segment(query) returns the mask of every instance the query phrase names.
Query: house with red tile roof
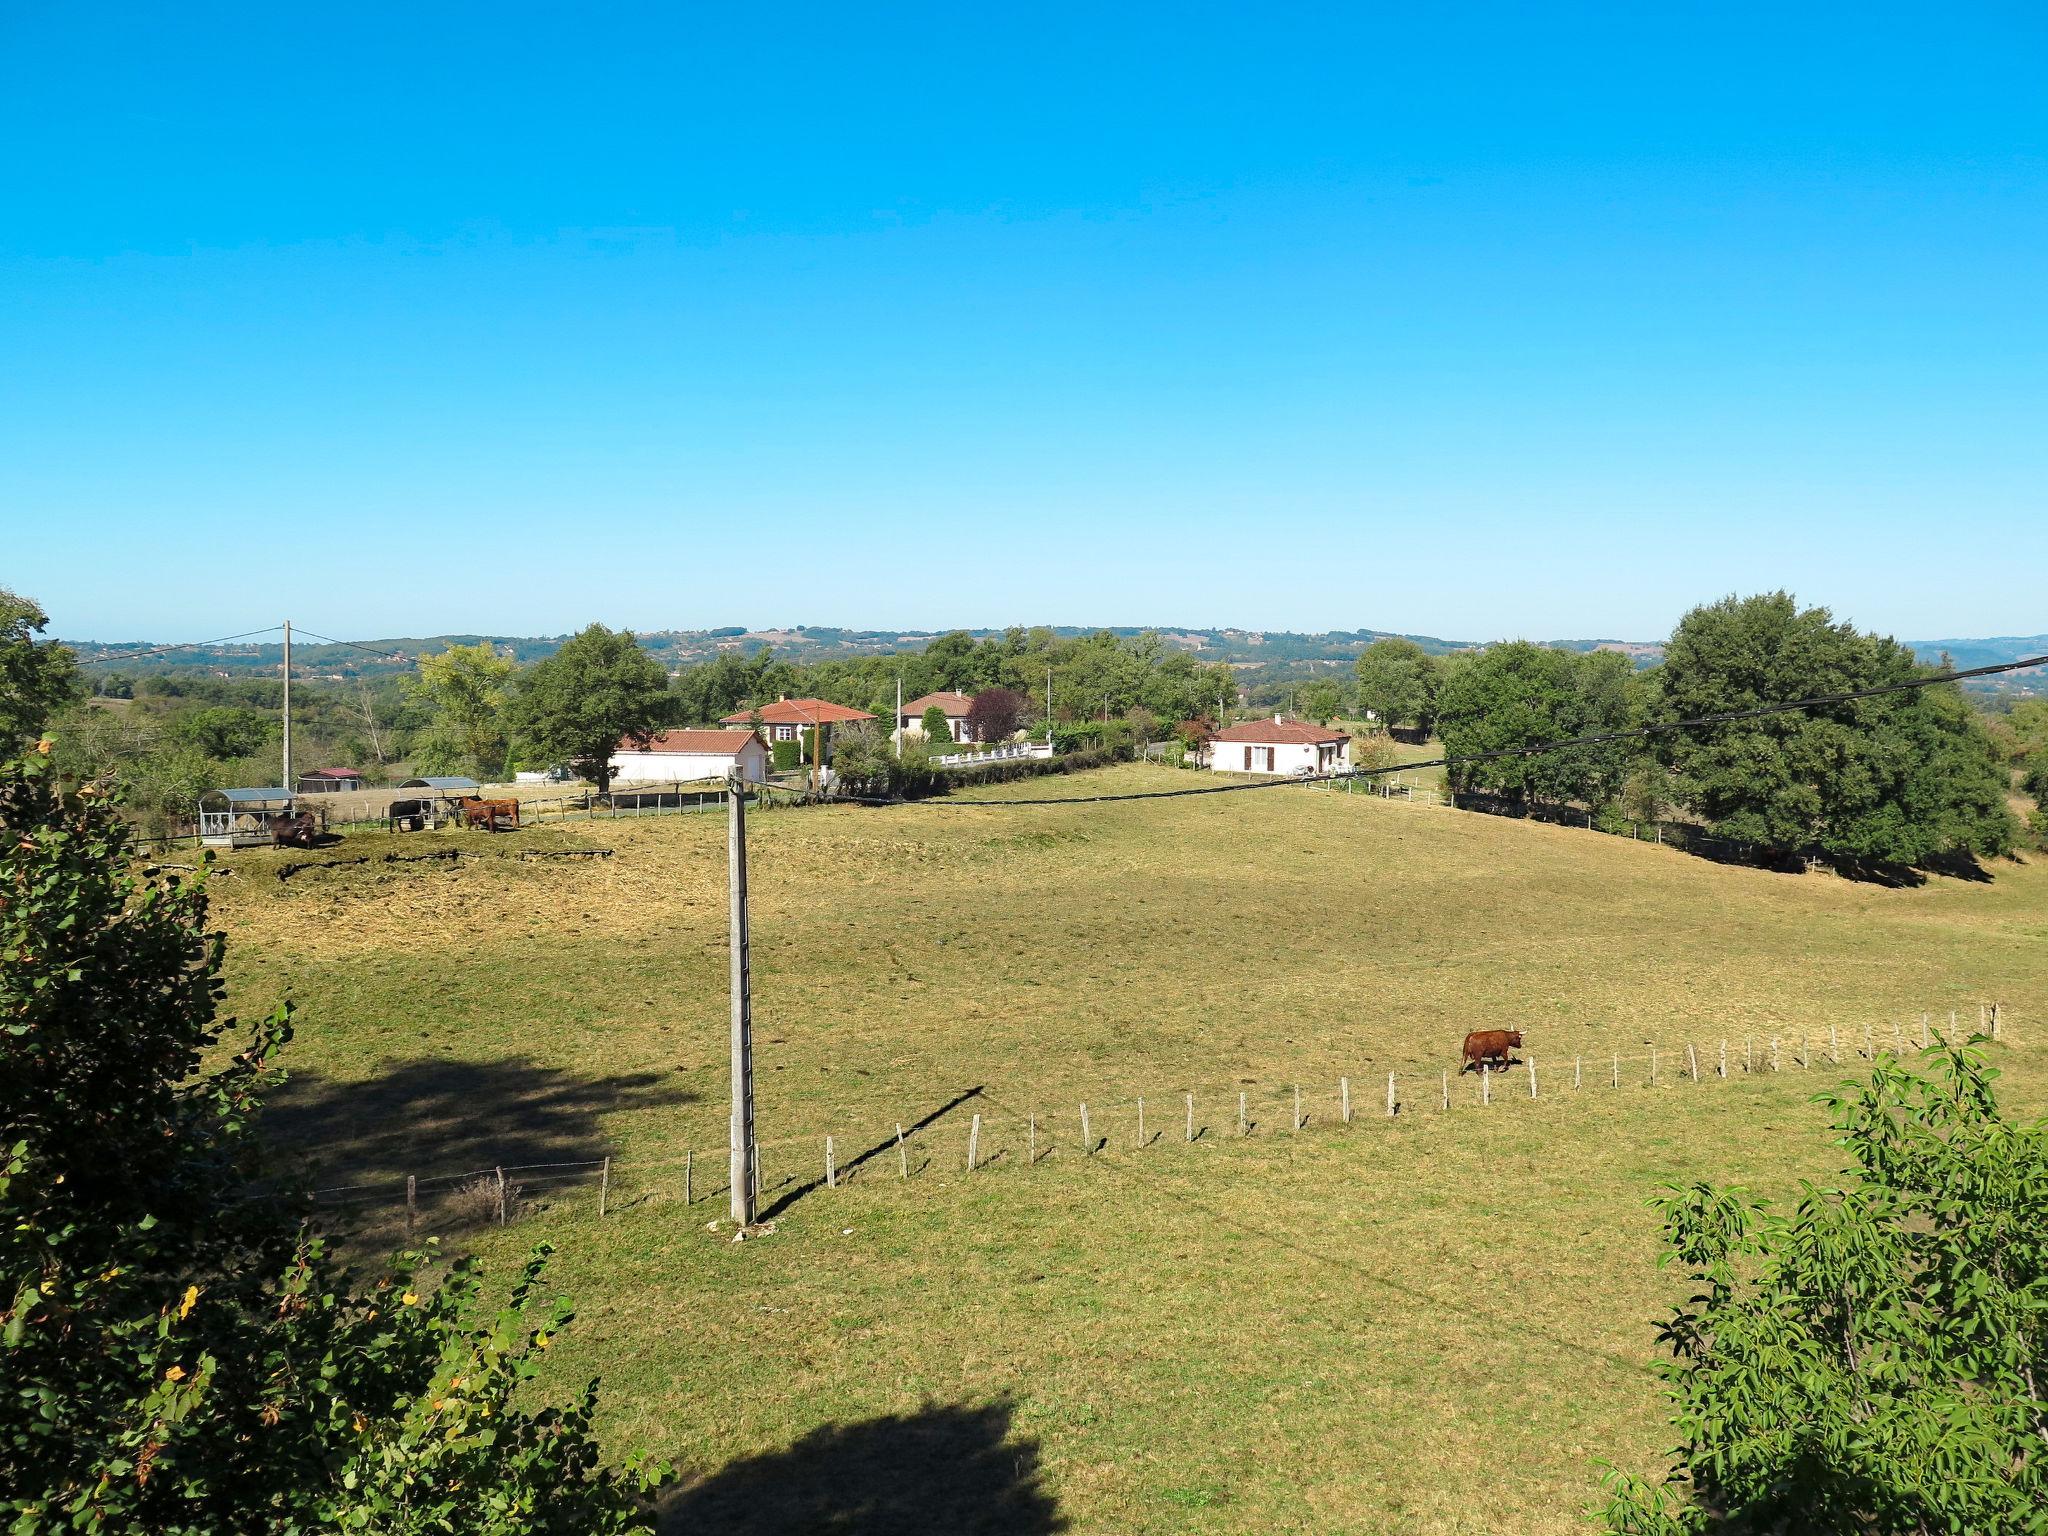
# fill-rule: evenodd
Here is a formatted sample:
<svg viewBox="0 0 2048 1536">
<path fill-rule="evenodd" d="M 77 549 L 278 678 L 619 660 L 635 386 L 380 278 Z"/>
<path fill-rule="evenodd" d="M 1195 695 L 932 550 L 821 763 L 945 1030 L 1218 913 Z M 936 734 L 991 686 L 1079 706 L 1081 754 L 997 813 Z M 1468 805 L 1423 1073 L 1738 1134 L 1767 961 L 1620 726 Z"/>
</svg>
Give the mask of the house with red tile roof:
<svg viewBox="0 0 2048 1536">
<path fill-rule="evenodd" d="M 923 715 L 928 708 L 937 707 L 945 714 L 949 731 L 954 742 L 963 742 L 972 739 L 968 719 L 973 701 L 971 696 L 956 691 L 938 691 L 904 702 L 898 716 L 898 731 L 905 735 L 923 736 Z"/>
<path fill-rule="evenodd" d="M 755 732 L 745 729 L 679 729 L 658 733 L 643 744 L 627 738 L 620 742 L 609 763 L 613 782 L 656 783 L 670 784 L 727 778 L 736 766 L 748 783 L 767 779 L 770 760 L 768 749 Z"/>
<path fill-rule="evenodd" d="M 1349 734 L 1326 727 L 1287 719 L 1277 715 L 1271 718 L 1228 725 L 1215 733 L 1206 746 L 1206 766 L 1217 771 L 1281 775 L 1304 775 L 1340 771 L 1348 765 Z"/>
<path fill-rule="evenodd" d="M 819 752 L 824 762 L 829 763 L 833 752 L 833 737 L 836 727 L 873 721 L 877 718 L 868 712 L 815 698 L 791 699 L 785 696 L 772 703 L 723 717 L 722 723 L 729 726 L 749 726 L 758 718 L 763 733 L 770 742 L 800 742 L 807 728 L 818 727 Z"/>
</svg>

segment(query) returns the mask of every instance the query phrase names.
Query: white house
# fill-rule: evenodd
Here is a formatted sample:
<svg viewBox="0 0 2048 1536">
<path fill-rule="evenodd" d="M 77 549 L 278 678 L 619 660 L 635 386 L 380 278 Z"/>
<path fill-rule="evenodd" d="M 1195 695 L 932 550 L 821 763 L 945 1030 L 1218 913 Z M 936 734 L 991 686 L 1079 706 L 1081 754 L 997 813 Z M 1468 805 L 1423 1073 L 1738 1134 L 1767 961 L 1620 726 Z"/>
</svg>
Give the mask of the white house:
<svg viewBox="0 0 2048 1536">
<path fill-rule="evenodd" d="M 767 779 L 770 754 L 756 733 L 748 729 L 681 729 L 662 732 L 643 745 L 623 739 L 609 762 L 614 781 L 658 783 L 676 783 L 725 778 L 736 765 L 748 783 Z"/>
<path fill-rule="evenodd" d="M 923 736 L 923 715 L 928 708 L 938 707 L 945 715 L 952 739 L 957 742 L 968 741 L 971 737 L 968 719 L 973 701 L 970 696 L 954 691 L 938 691 L 904 702 L 898 717 L 898 731 L 904 735 Z"/>
<path fill-rule="evenodd" d="M 1346 733 L 1309 723 L 1289 721 L 1277 715 L 1271 719 L 1234 724 L 1218 731 L 1207 745 L 1207 767 L 1220 771 L 1282 775 L 1303 775 L 1339 771 L 1347 766 L 1349 737 Z"/>
</svg>

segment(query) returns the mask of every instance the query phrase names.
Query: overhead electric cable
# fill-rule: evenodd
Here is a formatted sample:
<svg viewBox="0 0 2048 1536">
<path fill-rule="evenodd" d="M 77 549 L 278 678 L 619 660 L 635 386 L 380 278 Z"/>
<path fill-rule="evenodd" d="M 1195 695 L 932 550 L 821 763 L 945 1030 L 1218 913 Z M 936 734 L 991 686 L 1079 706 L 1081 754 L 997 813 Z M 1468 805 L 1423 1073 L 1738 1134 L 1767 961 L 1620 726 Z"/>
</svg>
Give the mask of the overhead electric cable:
<svg viewBox="0 0 2048 1536">
<path fill-rule="evenodd" d="M 226 644 L 273 632 L 282 628 L 282 624 L 272 624 L 261 629 L 215 639 L 164 645 L 140 651 L 125 651 L 114 654 L 80 659 L 78 664 L 86 666 L 146 659 L 176 651 L 191 650 Z"/>
</svg>

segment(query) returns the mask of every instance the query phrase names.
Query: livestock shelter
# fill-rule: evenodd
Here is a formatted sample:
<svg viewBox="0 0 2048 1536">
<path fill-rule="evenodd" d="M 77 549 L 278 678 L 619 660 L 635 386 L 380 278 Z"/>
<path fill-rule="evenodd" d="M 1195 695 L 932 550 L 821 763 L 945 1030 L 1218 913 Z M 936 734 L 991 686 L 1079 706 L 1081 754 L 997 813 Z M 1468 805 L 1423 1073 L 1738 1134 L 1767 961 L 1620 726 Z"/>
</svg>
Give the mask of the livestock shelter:
<svg viewBox="0 0 2048 1536">
<path fill-rule="evenodd" d="M 402 793 L 387 807 L 386 816 L 392 823 L 405 822 L 407 829 L 417 830 L 425 826 L 437 826 L 442 821 L 457 814 L 455 802 L 481 796 L 482 786 L 474 779 L 458 776 L 428 776 L 404 780 L 396 788 Z M 405 790 L 416 792 L 410 796 L 404 795 Z"/>
<path fill-rule="evenodd" d="M 203 845 L 229 848 L 269 846 L 274 842 L 274 821 L 293 815 L 297 797 L 284 787 L 236 788 L 204 791 L 199 797 L 199 837 Z"/>
<path fill-rule="evenodd" d="M 302 794 L 338 793 L 360 789 L 364 784 L 363 775 L 357 770 L 346 768 L 322 768 L 299 775 L 296 792 Z"/>
</svg>

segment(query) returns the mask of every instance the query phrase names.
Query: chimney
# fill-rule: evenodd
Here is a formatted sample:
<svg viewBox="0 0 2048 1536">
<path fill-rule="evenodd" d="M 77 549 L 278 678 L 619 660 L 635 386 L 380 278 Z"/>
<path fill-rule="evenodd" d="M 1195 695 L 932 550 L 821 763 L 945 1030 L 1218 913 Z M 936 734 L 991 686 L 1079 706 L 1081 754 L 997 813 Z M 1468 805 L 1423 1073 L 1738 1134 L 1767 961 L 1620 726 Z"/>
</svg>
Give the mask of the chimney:
<svg viewBox="0 0 2048 1536">
<path fill-rule="evenodd" d="M 1273 716 L 1273 720 L 1276 725 L 1285 723 L 1284 717 L 1281 713 L 1277 713 Z"/>
</svg>

